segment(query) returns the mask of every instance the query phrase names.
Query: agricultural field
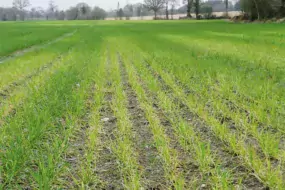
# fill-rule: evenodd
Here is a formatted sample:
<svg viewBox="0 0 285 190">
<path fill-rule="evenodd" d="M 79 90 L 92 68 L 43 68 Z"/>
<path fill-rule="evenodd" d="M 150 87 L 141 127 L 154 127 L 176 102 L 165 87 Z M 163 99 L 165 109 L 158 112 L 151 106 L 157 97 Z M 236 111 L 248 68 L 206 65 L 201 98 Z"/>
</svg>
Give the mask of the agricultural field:
<svg viewBox="0 0 285 190">
<path fill-rule="evenodd" d="M 10 22 L 12 23 L 1 23 L 1 27 L 0 34 L 1 38 L 0 49 L 0 59 L 6 55 L 13 53 L 15 54 L 17 50 L 21 50 L 26 49 L 28 52 L 28 48 L 34 45 L 45 42 L 52 42 L 52 40 L 59 40 L 64 34 L 69 36 L 68 32 L 70 31 L 68 27 L 61 26 L 57 27 L 53 27 L 52 31 L 51 28 L 47 26 L 30 25 L 28 26 L 25 24 L 20 23 L 16 23 Z M 24 53 L 22 52 L 17 52 L 20 53 Z"/>
<path fill-rule="evenodd" d="M 281 24 L 237 24 L 219 21 L 62 21 L 60 22 L 44 22 L 0 23 L 0 189 L 186 189 L 284 189 L 285 184 L 285 27 Z"/>
</svg>

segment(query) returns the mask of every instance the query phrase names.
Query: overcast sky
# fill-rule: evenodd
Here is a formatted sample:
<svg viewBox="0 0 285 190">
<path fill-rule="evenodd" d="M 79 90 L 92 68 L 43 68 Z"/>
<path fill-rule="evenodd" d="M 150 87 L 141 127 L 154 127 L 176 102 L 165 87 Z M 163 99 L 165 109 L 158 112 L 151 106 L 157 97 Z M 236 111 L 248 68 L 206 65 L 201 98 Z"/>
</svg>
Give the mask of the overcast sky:
<svg viewBox="0 0 285 190">
<path fill-rule="evenodd" d="M 118 1 L 120 2 L 120 6 L 122 7 L 123 6 L 128 2 L 130 3 L 143 2 L 143 0 L 58 0 L 53 0 L 56 5 L 57 5 L 59 9 L 66 9 L 77 4 L 77 3 L 84 2 L 88 4 L 93 7 L 94 6 L 98 6 L 105 9 L 105 10 L 114 9 L 118 6 L 117 5 Z M 31 5 L 28 9 L 29 9 L 32 7 L 36 7 L 41 6 L 39 7 L 47 8 L 48 6 L 48 2 L 51 0 L 29 0 Z M 0 7 L 11 7 L 12 5 L 12 1 L 14 0 L 0 0 Z"/>
</svg>

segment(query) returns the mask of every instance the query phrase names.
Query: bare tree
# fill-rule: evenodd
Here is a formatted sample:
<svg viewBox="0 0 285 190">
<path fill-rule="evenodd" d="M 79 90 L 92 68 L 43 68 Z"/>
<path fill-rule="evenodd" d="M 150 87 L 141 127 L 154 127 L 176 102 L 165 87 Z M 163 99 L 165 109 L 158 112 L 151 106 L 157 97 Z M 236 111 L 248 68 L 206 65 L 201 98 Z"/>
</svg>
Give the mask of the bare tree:
<svg viewBox="0 0 285 190">
<path fill-rule="evenodd" d="M 117 12 L 117 16 L 121 21 L 123 19 L 124 13 L 123 9 L 121 7 Z"/>
<path fill-rule="evenodd" d="M 256 9 L 258 17 L 258 20 L 260 20 L 260 15 L 259 2 L 258 4 L 257 0 L 254 0 L 254 2 Z"/>
<path fill-rule="evenodd" d="M 166 19 L 169 20 L 169 15 L 168 8 L 169 0 L 164 0 L 165 2 L 165 11 Z"/>
<path fill-rule="evenodd" d="M 282 14 L 281 10 L 283 0 L 240 0 L 241 10 L 245 12 L 248 17 L 252 20 L 256 19 L 260 20 L 261 19 L 266 19 L 274 17 L 279 16 L 285 15 L 285 11 L 284 9 L 284 14 Z"/>
<path fill-rule="evenodd" d="M 17 17 L 17 12 L 19 11 L 15 8 L 1 8 L 0 6 L 0 22 L 1 20 L 4 21 L 16 21 Z"/>
<path fill-rule="evenodd" d="M 229 4 L 229 0 L 224 0 L 226 8 L 226 17 L 228 17 L 228 10 Z"/>
<path fill-rule="evenodd" d="M 67 20 L 76 20 L 78 17 L 78 13 L 79 15 L 78 10 L 78 8 L 76 7 L 70 7 L 67 11 L 66 9 L 65 15 Z"/>
<path fill-rule="evenodd" d="M 120 9 L 120 5 L 119 1 L 118 1 L 116 13 L 116 20 L 117 20 L 119 16 L 118 17 Z"/>
<path fill-rule="evenodd" d="M 47 16 L 47 20 L 49 20 L 51 18 L 55 18 L 55 12 L 57 11 L 57 7 L 54 2 L 53 0 L 50 0 L 49 3 L 46 18 Z"/>
<path fill-rule="evenodd" d="M 141 4 L 137 4 L 136 7 L 136 15 L 137 17 L 141 17 L 142 16 L 141 12 L 142 14 L 142 5 Z"/>
<path fill-rule="evenodd" d="M 92 11 L 92 19 L 99 20 L 104 20 L 106 18 L 107 14 L 105 10 L 99 7 L 95 6 L 93 10 Z"/>
<path fill-rule="evenodd" d="M 171 16 L 171 19 L 173 19 L 174 11 L 175 7 L 179 4 L 178 0 L 169 0 L 170 2 L 169 1 L 170 5 L 171 9 L 170 8 L 171 14 L 170 12 Z"/>
<path fill-rule="evenodd" d="M 79 2 L 76 6 L 78 10 L 78 15 L 77 13 L 78 18 L 76 19 L 82 20 L 86 20 L 91 19 L 92 15 L 91 17 L 92 8 L 86 3 L 82 2 L 80 4 Z"/>
<path fill-rule="evenodd" d="M 30 18 L 33 19 L 36 17 L 36 8 L 34 6 L 32 9 L 31 7 L 30 14 Z"/>
<path fill-rule="evenodd" d="M 29 6 L 30 6 L 30 4 L 29 0 L 13 0 L 13 7 L 19 10 L 20 12 L 20 19 L 23 20 L 25 19 L 25 8 Z"/>
<path fill-rule="evenodd" d="M 150 10 L 152 10 L 153 11 L 155 15 L 155 19 L 157 19 L 157 12 L 164 7 L 165 1 L 166 0 L 144 0 L 144 6 Z"/>
<path fill-rule="evenodd" d="M 195 13 L 197 21 L 199 18 L 200 20 L 199 12 L 200 14 L 200 0 L 196 0 L 194 1 Z"/>
<path fill-rule="evenodd" d="M 134 8 L 132 4 L 127 4 L 123 9 L 125 15 L 127 20 L 131 18 L 129 17 L 132 17 L 133 16 Z"/>
<path fill-rule="evenodd" d="M 281 0 L 281 4 L 280 9 L 279 11 L 281 16 L 285 16 L 285 0 Z"/>
<path fill-rule="evenodd" d="M 58 20 L 64 20 L 65 18 L 65 12 L 63 11 L 57 11 L 59 12 L 55 15 L 57 15 L 56 18 Z"/>
<path fill-rule="evenodd" d="M 184 0 L 183 2 L 185 3 L 186 1 L 187 5 L 187 13 L 186 17 L 191 18 L 192 18 L 191 11 L 193 4 L 193 0 Z"/>
<path fill-rule="evenodd" d="M 30 6 L 29 0 L 13 0 L 13 7 L 14 7 L 20 10 L 24 10 L 26 7 Z"/>
<path fill-rule="evenodd" d="M 45 14 L 45 12 L 43 8 L 42 7 L 38 7 L 37 6 L 36 11 L 35 17 L 38 19 L 42 17 L 43 18 Z"/>
</svg>

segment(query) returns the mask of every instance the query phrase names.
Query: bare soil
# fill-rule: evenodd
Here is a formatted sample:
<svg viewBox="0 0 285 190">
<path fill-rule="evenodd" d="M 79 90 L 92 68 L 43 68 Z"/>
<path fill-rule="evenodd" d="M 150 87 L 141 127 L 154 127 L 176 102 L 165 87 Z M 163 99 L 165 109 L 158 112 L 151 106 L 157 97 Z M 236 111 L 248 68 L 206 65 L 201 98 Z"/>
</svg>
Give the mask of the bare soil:
<svg viewBox="0 0 285 190">
<path fill-rule="evenodd" d="M 132 139 L 135 144 L 136 151 L 137 151 L 139 156 L 138 161 L 142 168 L 144 186 L 147 189 L 157 190 L 166 188 L 166 180 L 164 177 L 164 172 L 162 164 L 160 160 L 158 152 L 154 145 L 153 136 L 150 131 L 149 127 L 149 123 L 145 116 L 145 112 L 141 109 L 137 98 L 135 93 L 128 82 L 127 75 L 126 71 L 120 59 L 119 61 L 122 79 L 124 87 L 124 90 L 127 96 L 128 104 L 127 106 L 133 128 L 132 128 L 134 136 L 133 135 Z"/>
<path fill-rule="evenodd" d="M 267 189 L 254 175 L 251 171 L 244 167 L 243 162 L 239 157 L 239 156 L 228 150 L 224 143 L 219 140 L 207 126 L 204 121 L 195 114 L 175 96 L 171 88 L 169 87 L 158 73 L 154 71 L 152 67 L 147 63 L 147 67 L 153 74 L 158 80 L 163 89 L 168 95 L 172 99 L 174 100 L 177 105 L 179 105 L 181 115 L 190 125 L 194 126 L 196 132 L 197 132 L 204 142 L 209 142 L 211 145 L 211 149 L 215 154 L 217 158 L 221 164 L 221 167 L 231 171 L 234 177 L 233 182 L 234 185 L 239 185 L 238 178 L 242 178 L 243 180 L 241 184 L 242 188 L 249 189 Z M 155 93 L 151 95 L 155 98 Z"/>
<path fill-rule="evenodd" d="M 105 91 L 105 95 L 103 105 L 100 111 L 101 120 L 102 124 L 102 130 L 100 136 L 98 151 L 98 155 L 94 155 L 99 158 L 97 159 L 96 168 L 95 172 L 101 182 L 96 189 L 114 190 L 123 189 L 123 180 L 120 174 L 117 161 L 115 156 L 110 146 L 115 139 L 115 131 L 117 128 L 117 121 L 111 108 L 111 104 L 113 96 L 112 85 L 112 81 L 107 81 Z M 110 64 L 110 60 L 108 56 L 107 67 L 107 73 L 109 73 L 108 67 Z M 104 121 L 104 118 L 108 118 L 108 121 Z"/>
</svg>

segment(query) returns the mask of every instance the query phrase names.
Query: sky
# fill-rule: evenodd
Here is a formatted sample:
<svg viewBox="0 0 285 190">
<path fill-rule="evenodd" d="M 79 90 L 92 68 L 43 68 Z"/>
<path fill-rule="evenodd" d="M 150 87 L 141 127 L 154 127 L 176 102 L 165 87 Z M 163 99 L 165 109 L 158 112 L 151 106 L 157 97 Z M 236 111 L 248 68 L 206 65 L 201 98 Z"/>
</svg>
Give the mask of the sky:
<svg viewBox="0 0 285 190">
<path fill-rule="evenodd" d="M 143 1 L 143 0 L 53 0 L 54 2 L 58 7 L 58 8 L 62 10 L 62 9 L 65 10 L 72 6 L 75 6 L 77 3 L 84 2 L 93 7 L 96 6 L 98 6 L 106 10 L 115 9 L 117 6 L 118 1 L 120 2 L 120 7 L 122 7 L 128 3 L 144 2 Z M 45 10 L 48 6 L 48 4 L 50 0 L 29 0 L 31 5 L 31 6 L 26 9 L 30 9 L 32 7 L 43 7 Z M 13 0 L 0 0 L 0 7 L 11 7 L 12 5 Z"/>
</svg>

